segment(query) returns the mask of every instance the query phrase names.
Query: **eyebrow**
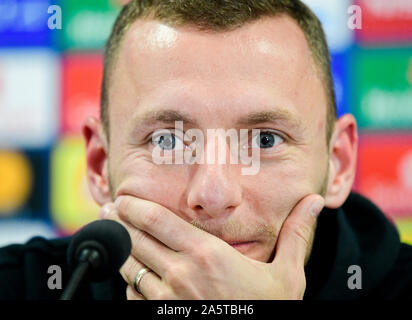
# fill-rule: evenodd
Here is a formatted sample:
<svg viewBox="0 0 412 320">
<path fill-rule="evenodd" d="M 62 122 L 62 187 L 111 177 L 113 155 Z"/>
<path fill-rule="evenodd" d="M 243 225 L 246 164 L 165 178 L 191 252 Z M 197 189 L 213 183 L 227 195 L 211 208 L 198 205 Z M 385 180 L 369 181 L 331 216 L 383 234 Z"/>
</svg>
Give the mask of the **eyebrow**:
<svg viewBox="0 0 412 320">
<path fill-rule="evenodd" d="M 290 127 L 299 129 L 302 128 L 303 124 L 301 120 L 296 118 L 289 110 L 283 109 L 278 109 L 274 110 L 253 112 L 239 119 L 236 123 L 237 126 L 250 126 L 265 123 L 274 123 L 285 122 Z M 155 125 L 157 123 L 173 124 L 174 126 L 175 121 L 182 121 L 185 125 L 197 126 L 197 121 L 185 113 L 176 110 L 166 109 L 167 110 L 153 111 L 149 111 L 140 116 L 138 116 L 136 122 L 138 126 L 136 127 L 146 127 Z"/>
<path fill-rule="evenodd" d="M 301 128 L 303 124 L 301 120 L 296 118 L 291 112 L 285 109 L 279 109 L 277 110 L 261 111 L 253 112 L 244 117 L 240 118 L 237 123 L 238 126 L 242 125 L 247 126 L 256 125 L 264 123 L 273 123 L 286 122 L 290 126 L 294 128 Z"/>
<path fill-rule="evenodd" d="M 196 121 L 192 118 L 186 114 L 179 111 L 173 110 L 161 110 L 159 111 L 150 111 L 146 113 L 141 116 L 139 116 L 137 122 L 142 125 L 149 126 L 153 125 L 159 122 L 164 123 L 168 123 L 166 124 L 173 123 L 173 125 L 175 121 L 181 121 L 185 123 L 185 124 L 196 125 Z"/>
</svg>

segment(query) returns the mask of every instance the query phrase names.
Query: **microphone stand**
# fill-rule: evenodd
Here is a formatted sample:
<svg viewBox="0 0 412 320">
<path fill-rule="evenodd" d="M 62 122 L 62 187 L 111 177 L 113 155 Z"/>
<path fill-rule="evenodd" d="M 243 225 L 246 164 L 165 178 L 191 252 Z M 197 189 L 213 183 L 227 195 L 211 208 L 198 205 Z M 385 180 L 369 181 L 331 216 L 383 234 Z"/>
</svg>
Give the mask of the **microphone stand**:
<svg viewBox="0 0 412 320">
<path fill-rule="evenodd" d="M 101 255 L 98 250 L 94 249 L 84 248 L 80 253 L 78 258 L 79 264 L 75 269 L 69 282 L 60 299 L 61 300 L 71 300 L 79 285 L 85 276 L 90 267 L 97 267 L 102 263 Z"/>
</svg>

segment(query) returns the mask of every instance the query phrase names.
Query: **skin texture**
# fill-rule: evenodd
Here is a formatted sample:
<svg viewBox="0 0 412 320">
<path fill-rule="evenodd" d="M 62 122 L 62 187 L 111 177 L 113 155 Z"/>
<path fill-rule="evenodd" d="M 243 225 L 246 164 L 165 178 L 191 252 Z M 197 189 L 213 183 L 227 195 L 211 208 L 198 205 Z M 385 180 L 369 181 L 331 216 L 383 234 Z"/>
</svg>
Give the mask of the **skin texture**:
<svg viewBox="0 0 412 320">
<path fill-rule="evenodd" d="M 202 32 L 188 26 L 172 28 L 156 21 L 143 20 L 135 22 L 126 34 L 119 50 L 109 89 L 110 145 L 98 119 L 88 118 L 84 124 L 83 133 L 86 141 L 89 187 L 96 202 L 103 206 L 101 217 L 114 219 L 124 224 L 134 236 L 134 252 L 120 271 L 130 285 L 140 268 L 147 264 L 154 271 L 144 276 L 140 285 L 145 298 L 229 298 L 302 298 L 305 287 L 303 267 L 309 256 L 316 222 L 313 216 L 325 205 L 330 208 L 340 207 L 349 195 L 354 179 L 357 143 L 356 122 L 350 114 L 338 119 L 328 148 L 326 141 L 326 100 L 324 90 L 303 33 L 290 17 L 282 16 L 274 18 L 264 18 L 233 31 L 222 33 Z M 242 165 L 224 164 L 172 165 L 155 165 L 152 159 L 153 146 L 150 136 L 155 130 L 174 128 L 174 122 L 147 122 L 148 114 L 166 110 L 181 113 L 192 119 L 194 123 L 184 122 L 184 130 L 195 128 L 205 131 L 209 129 L 259 129 L 277 133 L 282 139 L 276 147 L 261 150 L 259 173 L 251 176 L 241 174 Z M 273 113 L 279 118 L 259 123 L 244 123 L 252 113 L 258 112 Z M 133 288 L 128 287 L 128 298 L 143 299 Z M 160 265 L 176 266 L 177 271 L 164 270 Z M 206 141 L 204 153 L 210 152 L 213 144 Z M 315 200 L 317 210 L 309 214 Z M 113 200 L 125 195 L 130 197 L 122 198 L 113 205 Z M 202 278 L 202 270 L 212 276 Z M 139 251 L 148 253 L 137 257 Z M 248 241 L 241 245 L 228 245 Z M 249 292 L 252 282 L 255 289 Z"/>
</svg>

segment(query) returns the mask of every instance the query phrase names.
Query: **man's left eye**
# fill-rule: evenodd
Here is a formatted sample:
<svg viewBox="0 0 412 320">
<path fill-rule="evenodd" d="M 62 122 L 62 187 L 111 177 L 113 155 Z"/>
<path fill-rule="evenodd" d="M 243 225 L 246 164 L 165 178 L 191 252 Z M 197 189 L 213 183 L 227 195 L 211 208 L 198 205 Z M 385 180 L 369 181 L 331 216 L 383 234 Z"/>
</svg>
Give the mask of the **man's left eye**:
<svg viewBox="0 0 412 320">
<path fill-rule="evenodd" d="M 256 148 L 257 147 L 263 149 L 273 148 L 274 147 L 284 142 L 283 138 L 277 134 L 272 132 L 261 132 L 253 137 L 252 140 L 252 148 Z"/>
</svg>

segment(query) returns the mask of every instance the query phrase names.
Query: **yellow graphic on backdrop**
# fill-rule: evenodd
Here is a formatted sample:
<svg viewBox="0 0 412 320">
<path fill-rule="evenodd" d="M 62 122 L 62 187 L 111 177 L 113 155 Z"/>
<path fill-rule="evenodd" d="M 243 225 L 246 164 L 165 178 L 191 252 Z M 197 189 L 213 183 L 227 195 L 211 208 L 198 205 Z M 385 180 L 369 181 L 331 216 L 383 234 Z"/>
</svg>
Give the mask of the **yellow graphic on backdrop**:
<svg viewBox="0 0 412 320">
<path fill-rule="evenodd" d="M 25 204 L 31 192 L 33 180 L 33 175 L 31 166 L 29 161 L 23 154 L 12 151 L 0 151 L 0 216 L 5 216 L 14 213 Z"/>
<path fill-rule="evenodd" d="M 62 139 L 53 152 L 51 164 L 52 168 L 51 177 L 51 216 L 60 231 L 70 235 L 84 225 L 98 218 L 98 208 L 91 196 L 88 189 L 86 177 L 86 164 L 84 142 L 80 137 L 67 137 Z"/>
</svg>

